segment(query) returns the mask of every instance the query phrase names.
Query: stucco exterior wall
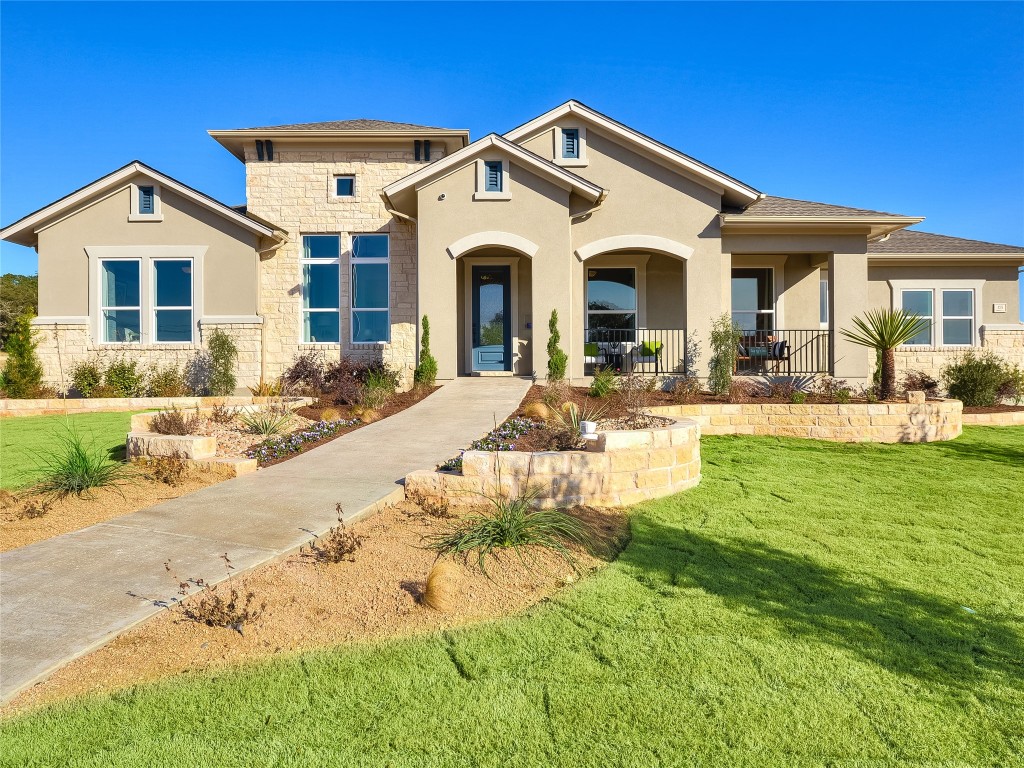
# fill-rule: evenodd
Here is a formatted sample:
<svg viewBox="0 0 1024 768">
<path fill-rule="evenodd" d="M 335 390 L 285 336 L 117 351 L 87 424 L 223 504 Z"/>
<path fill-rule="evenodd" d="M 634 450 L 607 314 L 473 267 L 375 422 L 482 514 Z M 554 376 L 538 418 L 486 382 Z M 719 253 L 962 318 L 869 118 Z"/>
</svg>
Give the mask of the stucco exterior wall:
<svg viewBox="0 0 1024 768">
<path fill-rule="evenodd" d="M 439 379 L 449 379 L 467 371 L 464 316 L 468 309 L 458 294 L 464 294 L 467 267 L 459 268 L 446 249 L 461 238 L 481 232 L 492 231 L 514 233 L 538 245 L 539 249 L 530 262 L 530 286 L 519 285 L 520 297 L 529 286 L 531 297 L 528 315 L 521 303 L 517 334 L 525 331 L 525 323 L 532 323 L 531 361 L 517 363 L 517 371 L 545 373 L 546 369 L 547 319 L 552 309 L 558 309 L 564 349 L 571 355 L 569 333 L 573 317 L 579 318 L 579 309 L 574 310 L 567 289 L 570 281 L 569 192 L 538 176 L 513 161 L 509 162 L 510 200 L 473 200 L 476 187 L 476 163 L 471 161 L 457 170 L 425 185 L 418 192 L 419 301 L 421 313 L 430 316 L 432 350 L 439 363 Z M 485 251 L 489 259 L 503 252 L 509 257 L 529 258 L 510 250 L 489 248 Z M 451 311 L 462 304 L 462 313 Z M 493 159 L 502 159 L 502 153 Z"/>
<path fill-rule="evenodd" d="M 273 161 L 257 161 L 254 146 L 246 149 L 246 176 L 248 211 L 286 230 L 289 242 L 261 264 L 260 303 L 266 326 L 266 376 L 278 377 L 300 351 L 317 348 L 329 359 L 337 359 L 342 355 L 359 359 L 382 359 L 400 370 L 405 386 L 410 385 L 417 349 L 417 301 L 416 226 L 391 216 L 379 196 L 382 187 L 423 167 L 423 162 L 415 162 L 411 140 L 402 146 L 377 144 L 315 147 L 278 144 Z M 350 234 L 387 233 L 390 238 L 391 343 L 384 345 L 352 345 L 349 309 L 351 304 Z M 302 344 L 301 254 L 303 234 L 342 234 L 341 287 L 341 344 Z M 355 174 L 355 195 L 353 199 L 336 197 L 331 193 L 334 175 Z M 436 160 L 444 153 L 440 145 L 431 150 Z"/>
</svg>

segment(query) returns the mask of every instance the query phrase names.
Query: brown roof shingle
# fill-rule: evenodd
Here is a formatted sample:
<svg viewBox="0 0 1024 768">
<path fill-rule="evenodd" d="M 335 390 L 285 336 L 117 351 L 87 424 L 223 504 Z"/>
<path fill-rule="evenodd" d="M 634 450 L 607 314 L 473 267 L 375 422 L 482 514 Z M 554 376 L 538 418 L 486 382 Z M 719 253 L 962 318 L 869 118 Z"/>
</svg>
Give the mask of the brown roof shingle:
<svg viewBox="0 0 1024 768">
<path fill-rule="evenodd" d="M 446 131 L 451 129 L 397 122 L 369 119 L 354 119 L 350 120 L 292 124 L 236 129 L 234 130 L 255 131 L 396 131 L 418 132 L 425 131 Z"/>
<path fill-rule="evenodd" d="M 899 230 L 894 232 L 884 241 L 868 242 L 868 254 L 984 254 L 1007 253 L 1024 253 L 1024 247 L 986 242 L 912 230 Z"/>
<path fill-rule="evenodd" d="M 803 217 L 857 217 L 902 216 L 898 214 L 884 212 L 788 198 L 772 196 L 766 196 L 753 203 L 745 209 L 725 212 L 754 216 Z"/>
</svg>

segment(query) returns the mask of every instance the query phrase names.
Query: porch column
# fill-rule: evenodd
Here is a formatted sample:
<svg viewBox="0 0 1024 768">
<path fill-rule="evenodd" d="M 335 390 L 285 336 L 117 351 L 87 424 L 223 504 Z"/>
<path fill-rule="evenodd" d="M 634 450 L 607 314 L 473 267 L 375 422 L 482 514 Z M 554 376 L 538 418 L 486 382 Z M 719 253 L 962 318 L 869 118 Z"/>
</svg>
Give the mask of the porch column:
<svg viewBox="0 0 1024 768">
<path fill-rule="evenodd" d="M 868 262 L 866 253 L 833 253 L 828 256 L 831 345 L 830 363 L 833 375 L 839 379 L 844 379 L 852 384 L 863 385 L 868 384 L 874 355 L 871 350 L 848 341 L 838 332 L 842 329 L 853 329 L 853 317 L 862 315 L 868 307 Z"/>
<path fill-rule="evenodd" d="M 719 248 L 698 248 L 692 256 L 684 262 L 685 280 L 686 336 L 695 335 L 701 346 L 701 355 L 698 361 L 697 374 L 701 379 L 708 379 L 711 353 L 709 342 L 712 322 L 723 314 L 731 312 L 731 271 L 732 253 L 723 253 Z"/>
</svg>

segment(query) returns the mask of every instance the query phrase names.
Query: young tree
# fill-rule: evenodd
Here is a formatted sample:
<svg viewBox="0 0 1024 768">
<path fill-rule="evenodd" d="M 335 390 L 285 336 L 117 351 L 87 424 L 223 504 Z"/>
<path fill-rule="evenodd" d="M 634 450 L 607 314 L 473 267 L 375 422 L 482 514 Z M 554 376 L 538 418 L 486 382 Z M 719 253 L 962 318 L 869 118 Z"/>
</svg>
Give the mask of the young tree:
<svg viewBox="0 0 1024 768">
<path fill-rule="evenodd" d="M 549 321 L 549 339 L 547 344 L 548 364 L 548 381 L 560 381 L 565 378 L 567 367 L 567 355 L 560 347 L 560 335 L 558 327 L 558 317 L 557 310 L 552 309 Z"/>
<path fill-rule="evenodd" d="M 709 389 L 713 394 L 720 395 L 728 393 L 732 382 L 732 375 L 736 365 L 737 347 L 742 339 L 742 331 L 733 321 L 730 315 L 724 314 L 713 321 L 710 336 L 711 356 L 709 362 Z"/>
<path fill-rule="evenodd" d="M 238 357 L 237 347 L 229 334 L 218 328 L 212 332 L 208 344 L 210 359 L 210 372 L 209 385 L 211 394 L 215 396 L 224 396 L 233 394 L 236 387 L 235 365 Z"/>
<path fill-rule="evenodd" d="M 867 311 L 862 318 L 858 317 L 853 319 L 854 330 L 841 329 L 840 333 L 846 338 L 856 344 L 874 349 L 880 353 L 881 373 L 879 388 L 879 399 L 884 400 L 892 398 L 896 389 L 895 372 L 895 348 L 905 343 L 929 327 L 930 322 L 916 315 L 910 314 L 902 310 L 876 309 Z"/>
<path fill-rule="evenodd" d="M 8 357 L 2 372 L 4 389 L 10 398 L 31 398 L 36 396 L 42 385 L 42 367 L 36 352 L 37 344 L 31 324 L 32 315 L 27 313 L 20 316 L 13 325 L 5 346 Z"/>
</svg>

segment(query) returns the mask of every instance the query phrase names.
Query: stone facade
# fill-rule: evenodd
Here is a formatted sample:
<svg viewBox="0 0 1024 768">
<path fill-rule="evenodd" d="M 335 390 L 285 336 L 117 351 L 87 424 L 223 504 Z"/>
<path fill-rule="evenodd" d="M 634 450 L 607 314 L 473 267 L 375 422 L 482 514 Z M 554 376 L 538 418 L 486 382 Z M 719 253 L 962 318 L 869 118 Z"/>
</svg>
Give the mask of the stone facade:
<svg viewBox="0 0 1024 768">
<path fill-rule="evenodd" d="M 229 334 L 238 348 L 238 359 L 236 373 L 238 387 L 243 388 L 258 383 L 260 379 L 260 360 L 261 326 L 254 323 L 200 323 L 200 344 L 104 344 L 95 342 L 87 323 L 43 323 L 33 323 L 36 331 L 37 351 L 44 373 L 44 381 L 64 393 L 70 388 L 71 369 L 78 363 L 94 360 L 106 363 L 121 357 L 137 361 L 143 369 L 151 366 L 166 367 L 172 365 L 181 368 L 203 348 L 203 342 L 216 327 Z"/>
<path fill-rule="evenodd" d="M 530 489 L 536 492 L 536 506 L 546 508 L 584 504 L 606 507 L 628 505 L 673 494 L 697 485 L 700 480 L 700 429 L 693 420 L 681 419 L 667 427 L 657 429 L 603 432 L 587 451 L 557 452 L 500 452 L 468 451 L 463 454 L 463 474 L 425 471 L 414 472 L 405 478 L 406 497 L 442 501 L 451 506 L 480 506 L 486 494 L 518 495 Z"/>
<path fill-rule="evenodd" d="M 983 325 L 980 329 L 980 347 L 957 347 L 953 348 L 931 347 L 900 348 L 896 350 L 897 382 L 909 371 L 919 371 L 925 373 L 941 383 L 941 372 L 943 367 L 967 350 L 990 350 L 1002 357 L 1009 363 L 1024 367 L 1024 324 L 1009 324 L 1005 325 Z"/>
<path fill-rule="evenodd" d="M 958 400 L 928 400 L 921 402 L 894 403 L 808 404 L 701 404 L 656 407 L 649 410 L 653 414 L 694 419 L 700 426 L 702 433 L 711 435 L 738 434 L 810 438 L 842 442 L 874 442 L 885 443 L 942 441 L 957 438 L 962 432 L 962 403 Z M 916 399 L 924 393 L 909 393 Z"/>
<path fill-rule="evenodd" d="M 260 308 L 266 327 L 266 372 L 269 379 L 279 376 L 299 352 L 318 349 L 329 359 L 347 356 L 362 360 L 381 359 L 400 371 L 404 386 L 411 386 L 417 351 L 417 245 L 415 225 L 388 213 L 379 195 L 383 187 L 423 167 L 423 163 L 415 160 L 411 140 L 406 147 L 364 148 L 289 149 L 286 145 L 278 147 L 273 161 L 257 161 L 254 148 L 247 149 L 246 166 L 248 212 L 273 223 L 287 232 L 289 242 L 261 262 Z M 384 345 L 352 345 L 350 324 L 351 282 L 350 256 L 351 234 L 388 233 L 390 241 L 391 342 Z M 301 286 L 302 236 L 310 234 L 340 234 L 342 238 L 341 279 L 341 344 L 301 344 L 302 307 Z M 330 189 L 335 175 L 355 175 L 355 198 L 336 198 Z M 442 150 L 439 145 L 433 154 L 436 160 Z"/>
</svg>

